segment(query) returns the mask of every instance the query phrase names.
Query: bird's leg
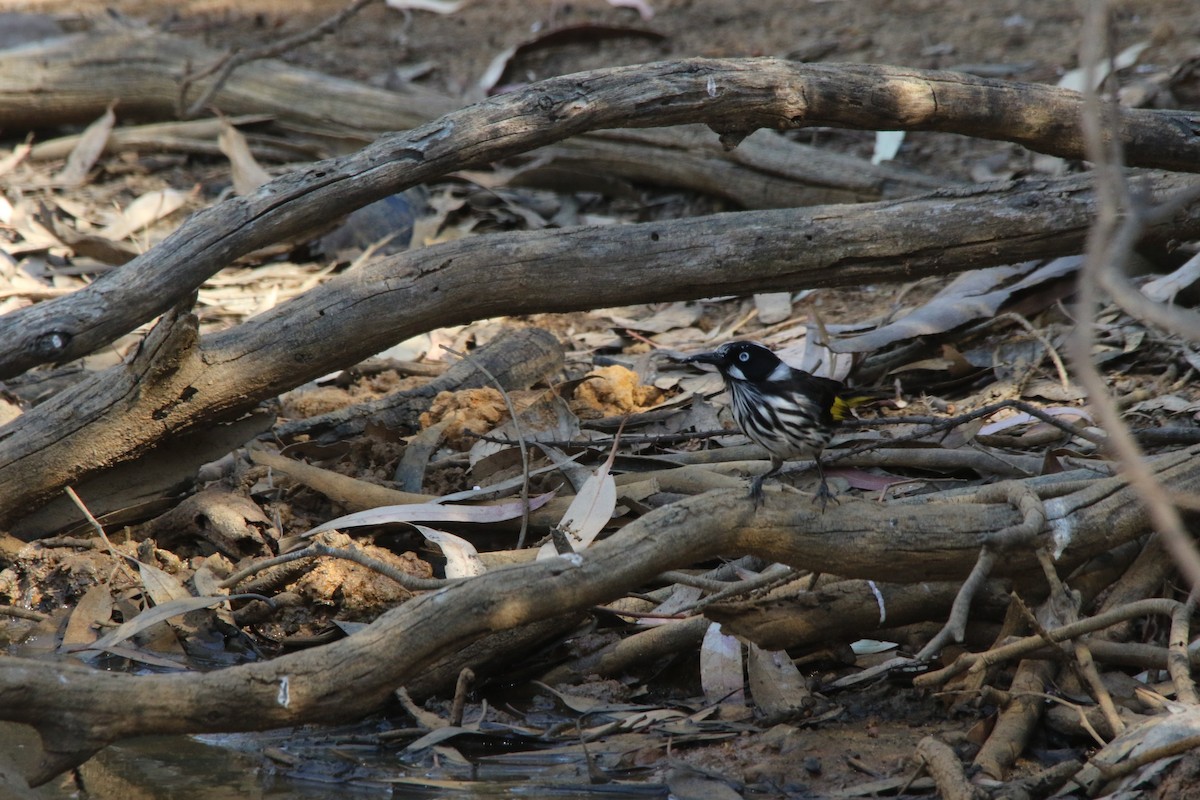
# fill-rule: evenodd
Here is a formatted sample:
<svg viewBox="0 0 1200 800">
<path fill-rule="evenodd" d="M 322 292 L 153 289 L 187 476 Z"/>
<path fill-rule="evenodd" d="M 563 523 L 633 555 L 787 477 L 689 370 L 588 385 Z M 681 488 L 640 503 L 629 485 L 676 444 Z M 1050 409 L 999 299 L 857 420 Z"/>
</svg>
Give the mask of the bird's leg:
<svg viewBox="0 0 1200 800">
<path fill-rule="evenodd" d="M 784 460 L 772 455 L 772 464 L 771 469 L 753 479 L 750 485 L 750 496 L 755 502 L 756 506 L 761 505 L 763 498 L 762 486 L 765 480 L 779 473 L 783 467 Z"/>
<path fill-rule="evenodd" d="M 813 502 L 819 502 L 823 513 L 829 501 L 839 502 L 828 486 L 824 471 L 820 453 L 815 455 L 815 464 L 819 479 L 819 488 L 813 499 Z"/>
</svg>

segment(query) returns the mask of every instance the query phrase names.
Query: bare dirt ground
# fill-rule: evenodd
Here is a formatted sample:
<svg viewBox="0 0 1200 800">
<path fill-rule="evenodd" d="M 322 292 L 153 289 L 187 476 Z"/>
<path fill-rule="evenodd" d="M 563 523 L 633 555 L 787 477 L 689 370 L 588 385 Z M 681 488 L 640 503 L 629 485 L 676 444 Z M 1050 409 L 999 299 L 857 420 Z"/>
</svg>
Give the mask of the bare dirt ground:
<svg viewBox="0 0 1200 800">
<path fill-rule="evenodd" d="M 537 3 L 477 0 L 448 15 L 369 6 L 331 35 L 281 55 L 289 63 L 386 89 L 410 82 L 469 103 L 485 97 L 487 86 L 513 86 L 575 71 L 683 57 L 779 56 L 804 61 L 843 61 L 966 71 L 1052 84 L 1078 65 L 1080 20 L 1076 4 L 1007 0 L 983 4 L 966 0 L 832 0 L 828 2 L 774 2 L 767 0 L 649 0 L 653 18 L 597 0 Z M 642 753 L 631 747 L 620 767 L 641 779 L 656 779 L 685 763 L 713 782 L 723 779 L 756 796 L 827 797 L 854 786 L 918 773 L 911 760 L 918 740 L 936 734 L 968 761 L 994 717 L 994 704 L 945 705 L 937 697 L 894 682 L 828 694 L 805 723 L 738 727 L 737 712 L 723 709 L 724 726 L 692 719 L 682 739 L 699 742 L 710 732 L 719 742 Z M 223 2 L 8 2 L 0 10 L 54 14 L 69 28 L 88 18 L 112 12 L 219 49 L 255 46 L 308 29 L 343 6 L 336 2 Z M 326 633 L 328 623 L 366 621 L 408 596 L 386 580 L 325 569 L 288 584 L 295 608 L 257 625 L 253 648 L 270 654 L 308 644 L 301 638 Z M 1123 86 L 1173 69 L 1199 53 L 1200 4 L 1186 0 L 1147 0 L 1116 4 L 1116 49 L 1147 43 L 1136 66 L 1122 74 Z M 1055 168 L 1015 145 L 936 133 L 909 133 L 895 162 L 931 175 L 967 181 L 1042 175 Z M 45 554 L 19 558 L 0 582 L 7 603 L 42 609 L 75 605 L 115 566 L 99 550 L 63 562 Z M 891 313 L 899 297 L 917 306 L 946 282 L 929 281 L 911 286 L 824 290 L 796 305 L 789 321 L 856 322 Z M 635 358 L 650 349 L 645 336 L 613 335 L 626 328 L 609 316 L 582 313 L 526 319 L 568 341 L 574 377 L 587 370 L 592 353 L 617 349 Z M 699 680 L 695 664 L 662 663 L 609 683 L 597 680 L 575 690 L 607 703 L 680 700 L 695 693 Z M 1135 358 L 1114 362 L 1109 380 L 1131 395 L 1177 394 L 1183 407 L 1198 399 L 1188 380 L 1163 388 L 1161 364 L 1179 362 L 1152 336 L 1116 344 Z M 264 467 L 239 474 L 246 496 L 274 498 L 254 522 L 296 533 L 336 514 L 316 493 L 276 494 Z M 283 416 L 301 418 L 428 379 L 382 371 L 352 375 L 338 385 L 283 398 Z M 264 284 L 287 295 L 301 290 L 326 265 L 312 261 L 305 272 L 259 283 L 248 277 L 241 289 L 223 295 L 210 283 L 205 324 L 214 330 L 266 307 Z M 648 189 L 636 199 L 591 198 L 586 214 L 626 221 L 650 216 L 722 210 L 728 203 Z M 205 187 L 189 209 L 211 201 L 225 162 L 184 159 L 150 177 L 132 166 L 119 193 L 128 199 L 164 182 L 180 190 Z M 456 207 L 439 211 L 443 229 L 516 228 L 541 195 L 510 196 L 511 213 L 433 189 L 433 196 Z M 390 483 L 407 442 L 366 435 L 332 468 L 377 483 Z M 699 349 L 698 333 L 752 312 L 746 300 L 707 303 L 695 317 L 665 329 L 690 331 L 660 346 Z M 827 651 L 799 660 L 805 676 L 821 685 L 884 657 L 853 656 L 841 641 Z M 1087 748 L 1061 734 L 1042 731 L 1013 774 L 1035 773 L 1067 751 Z M 876 140 L 869 132 L 806 130 L 796 139 L 869 158 Z M 410 553 L 414 537 L 387 532 L 374 539 L 376 557 L 414 574 L 429 567 Z M 481 325 L 440 333 L 399 357 L 438 356 L 436 343 L 462 345 L 490 339 L 494 329 Z M 438 495 L 466 488 L 462 459 L 444 457 L 427 475 L 424 491 Z M 181 542 L 177 549 L 160 529 L 158 559 L 177 559 L 168 571 L 194 566 L 204 553 Z M 1192 425 L 1191 412 L 1146 406 L 1144 419 Z M 499 709 L 505 724 L 534 726 L 539 706 Z M 506 414 L 498 398 L 465 400 L 471 412 L 498 420 Z M 582 417 L 620 414 L 601 397 L 573 408 Z M 929 783 L 890 787 L 894 797 L 930 791 Z M 507 48 L 537 41 L 496 70 L 496 60 Z M 778 333 L 780 329 L 753 322 L 741 331 L 747 336 Z M 951 402 L 983 404 L 987 393 L 952 395 Z M 549 659 L 577 657 L 582 636 Z M 25 131 L 4 131 L 0 148 L 14 147 Z M 642 319 L 664 310 L 656 306 L 625 310 Z M 623 410 L 643 410 L 658 402 L 644 397 Z M 559 41 L 538 41 L 546 31 L 567 29 Z M 543 674 L 543 665 L 521 665 L 521 676 Z M 442 714 L 451 710 L 444 694 L 432 706 Z M 501 704 L 506 701 L 498 679 L 490 690 Z M 982 351 L 1003 346 L 997 337 L 978 345 Z M 20 643 L 27 632 L 9 631 L 7 639 Z M 930 351 L 929 360 L 962 356 Z M 79 202 L 99 204 L 104 192 Z M 664 382 L 667 397 L 679 388 Z"/>
</svg>

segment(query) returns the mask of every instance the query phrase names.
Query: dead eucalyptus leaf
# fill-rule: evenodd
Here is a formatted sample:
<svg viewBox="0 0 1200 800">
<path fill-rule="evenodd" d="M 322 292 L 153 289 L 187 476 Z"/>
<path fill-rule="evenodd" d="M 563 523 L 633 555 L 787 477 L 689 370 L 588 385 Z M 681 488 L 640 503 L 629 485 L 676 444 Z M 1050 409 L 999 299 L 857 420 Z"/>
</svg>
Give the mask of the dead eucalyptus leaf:
<svg viewBox="0 0 1200 800">
<path fill-rule="evenodd" d="M 272 177 L 257 163 L 245 138 L 228 120 L 223 118 L 221 129 L 218 139 L 218 145 L 221 151 L 230 161 L 234 191 L 240 196 L 246 196 L 252 193 L 260 186 L 270 181 Z"/>
<path fill-rule="evenodd" d="M 675 302 L 643 318 L 632 318 L 611 311 L 598 313 L 598 316 L 606 318 L 619 327 L 646 333 L 664 333 L 675 329 L 691 327 L 699 320 L 703 312 L 703 307 L 699 304 L 684 302 Z"/>
<path fill-rule="evenodd" d="M 181 597 L 146 610 L 118 626 L 107 634 L 86 647 L 80 649 L 99 650 L 107 650 L 161 622 L 193 611 L 211 607 L 229 600 L 227 596 Z"/>
<path fill-rule="evenodd" d="M 170 187 L 145 193 L 128 205 L 119 218 L 110 225 L 98 232 L 98 235 L 115 242 L 120 241 L 170 215 L 183 206 L 191 194 Z"/>
<path fill-rule="evenodd" d="M 437 545 L 446 558 L 445 573 L 446 578 L 467 578 L 484 574 L 487 570 L 473 544 L 458 536 L 421 525 L 412 525 L 429 541 Z"/>
<path fill-rule="evenodd" d="M 152 565 L 139 562 L 138 566 L 141 579 L 147 594 L 157 607 L 173 600 L 184 598 L 190 598 L 192 595 L 178 579 L 161 569 Z"/>
<path fill-rule="evenodd" d="M 747 653 L 747 674 L 751 695 L 756 706 L 768 717 L 774 717 L 802 712 L 812 704 L 812 695 L 803 677 L 787 653 L 782 651 L 768 651 L 750 642 Z"/>
<path fill-rule="evenodd" d="M 1024 412 L 1020 412 L 1006 417 L 1000 420 L 986 424 L 978 431 L 979 435 L 990 435 L 1001 432 L 1020 425 L 1035 423 L 1040 421 L 1038 418 Z M 1092 421 L 1092 417 L 1085 409 L 1077 407 L 1051 407 L 1042 409 L 1044 413 L 1053 416 L 1062 416 L 1067 421 L 1074 422 L 1078 420 Z"/>
<path fill-rule="evenodd" d="M 1135 65 L 1143 52 L 1151 45 L 1151 41 L 1142 41 L 1129 46 L 1116 55 L 1111 62 L 1107 59 L 1100 59 L 1092 73 L 1094 85 L 1090 88 L 1094 89 L 1100 86 L 1112 71 L 1119 71 Z M 1068 71 L 1061 77 L 1058 83 L 1058 87 L 1082 92 L 1087 88 L 1086 83 L 1088 72 L 1086 68 L 1080 67 Z"/>
<path fill-rule="evenodd" d="M 615 481 L 610 472 L 611 462 L 605 462 L 585 483 L 568 508 L 558 526 L 576 540 L 576 550 L 587 548 L 611 518 L 616 506 L 616 490 Z"/>
<path fill-rule="evenodd" d="M 700 651 L 700 670 L 701 684 L 706 701 L 713 704 L 745 705 L 743 677 L 741 644 L 736 638 L 722 633 L 719 623 L 711 623 L 708 628 L 703 639 Z"/>
<path fill-rule="evenodd" d="M 303 539 L 321 532 L 343 528 L 398 523 L 412 523 L 417 521 L 434 522 L 476 522 L 489 523 L 517 518 L 523 514 L 523 505 L 520 500 L 492 505 L 448 505 L 437 503 L 425 503 L 383 506 L 338 517 L 311 529 L 300 535 Z M 554 497 L 553 491 L 529 499 L 529 509 L 538 509 Z"/>
<path fill-rule="evenodd" d="M 617 490 L 611 471 L 616 455 L 616 449 L 620 438 L 619 431 L 608 457 L 587 480 L 569 505 L 558 526 L 576 553 L 589 546 L 612 518 L 616 508 Z M 548 542 L 539 549 L 537 560 L 544 560 L 559 555 L 553 542 Z"/>
<path fill-rule="evenodd" d="M 651 611 L 649 616 L 639 617 L 636 621 L 637 625 L 646 627 L 657 626 L 678 621 L 672 617 L 685 609 L 692 607 L 702 596 L 702 591 L 698 587 L 676 584 L 670 596 Z"/>
<path fill-rule="evenodd" d="M 1177 395 L 1162 395 L 1133 404 L 1128 410 L 1132 412 L 1144 412 L 1161 410 L 1173 414 L 1179 414 L 1192 413 L 1200 409 L 1200 402 L 1192 401 Z"/>
<path fill-rule="evenodd" d="M 894 322 L 867 333 L 838 340 L 829 345 L 836 352 L 874 352 L 909 339 L 952 331 L 968 323 L 993 318 L 1005 303 L 1039 285 L 1062 278 L 1078 269 L 1080 258 L 1076 256 L 1057 258 L 1047 263 L 1027 262 L 1020 265 L 997 267 L 963 273 L 921 307 Z"/>
<path fill-rule="evenodd" d="M 537 439 L 552 441 L 568 441 L 579 438 L 580 430 L 579 419 L 565 400 L 555 390 L 542 393 L 532 404 L 518 412 L 518 424 L 508 420 L 493 429 L 489 434 L 493 437 L 516 441 L 518 425 L 527 443 Z M 468 452 L 468 459 L 473 471 L 485 459 L 513 446 L 479 439 L 473 443 Z"/>
<path fill-rule="evenodd" d="M 465 4 L 464 0 L 386 0 L 386 6 L 396 10 L 420 10 L 445 15 L 453 14 L 460 10 Z"/>
<path fill-rule="evenodd" d="M 95 641 L 98 635 L 96 631 L 101 625 L 107 625 L 111 619 L 114 605 L 110 587 L 106 584 L 98 584 L 89 588 L 71 612 L 63 635 L 62 648 L 78 648 L 89 645 Z"/>
<path fill-rule="evenodd" d="M 87 127 L 69 156 L 62 170 L 54 176 L 53 183 L 68 188 L 77 188 L 85 184 L 90 171 L 106 147 L 110 134 L 115 123 L 114 104 L 110 104 L 102 116 Z"/>
</svg>

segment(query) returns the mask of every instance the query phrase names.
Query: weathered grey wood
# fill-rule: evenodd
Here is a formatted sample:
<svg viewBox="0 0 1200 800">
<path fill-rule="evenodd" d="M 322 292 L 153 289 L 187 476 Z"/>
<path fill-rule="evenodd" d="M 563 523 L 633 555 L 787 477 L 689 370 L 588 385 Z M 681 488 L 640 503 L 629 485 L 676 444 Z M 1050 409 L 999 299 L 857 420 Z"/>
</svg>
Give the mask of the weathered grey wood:
<svg viewBox="0 0 1200 800">
<path fill-rule="evenodd" d="M 1081 252 L 1096 200 L 1085 175 L 869 204 L 739 213 L 633 225 L 585 227 L 471 237 L 370 262 L 230 330 L 200 339 L 179 333 L 177 350 L 165 351 L 163 367 L 147 360 L 158 339 L 149 336 L 135 362 L 91 376 L 0 429 L 0 525 L 13 522 L 72 482 L 136 456 L 169 437 L 240 414 L 258 402 L 332 370 L 351 365 L 405 338 L 435 328 L 493 316 L 567 311 L 633 303 L 824 286 L 860 285 Z M 1200 207 L 1148 228 L 1149 240 L 1200 238 Z M 1160 201 L 1200 182 L 1197 176 L 1156 174 L 1142 185 L 1149 200 Z"/>
<path fill-rule="evenodd" d="M 720 147 L 710 133 L 705 140 L 708 146 L 696 152 L 696 134 L 666 129 L 650 136 L 624 132 L 599 132 L 573 139 L 561 152 L 537 154 L 582 173 L 602 173 L 606 178 L 664 185 L 715 194 L 749 209 L 881 199 L 947 184 L 895 165 L 873 165 L 867 160 L 802 146 L 769 131 L 757 137 L 749 155 L 734 155 Z M 151 31 L 116 28 L 39 43 L 16 52 L 0 52 L 0 126 L 15 130 L 68 122 L 87 123 L 104 111 L 110 101 L 119 98 L 118 115 L 160 119 L 173 118 L 180 79 L 187 71 L 220 61 L 223 54 L 198 42 Z M 281 126 L 306 139 L 317 138 L 339 153 L 373 140 L 379 133 L 412 128 L 462 106 L 460 101 L 417 87 L 390 91 L 306 70 L 275 60 L 259 60 L 239 67 L 208 104 L 228 115 L 269 113 Z M 207 82 L 202 80 L 192 90 L 193 97 Z"/>
<path fill-rule="evenodd" d="M 797 64 L 773 59 L 693 59 L 600 70 L 549 79 L 449 114 L 405 133 L 386 135 L 355 154 L 325 161 L 273 180 L 248 197 L 232 199 L 195 215 L 160 245 L 73 294 L 12 312 L 0 319 L 0 378 L 12 376 L 40 363 L 65 360 L 86 354 L 183 300 L 210 275 L 245 253 L 312 229 L 341 214 L 453 170 L 483 164 L 589 131 L 618 127 L 658 127 L 701 122 L 723 133 L 725 142 L 732 145 L 759 128 L 785 129 L 824 124 L 869 129 L 939 130 L 1017 142 L 1046 153 L 1077 159 L 1084 154 L 1078 123 L 1082 101 L 1077 93 L 1040 85 L 988 80 L 960 74 L 864 65 Z M 1127 163 L 1187 171 L 1200 169 L 1200 114 L 1121 108 L 1118 134 L 1125 144 Z M 0 88 L 12 94 L 11 77 Z"/>
<path fill-rule="evenodd" d="M 30 783 L 43 783 L 113 741 L 134 735 L 268 729 L 304 723 L 346 721 L 376 710 L 442 654 L 488 634 L 604 603 L 668 570 L 720 555 L 752 555 L 825 573 L 906 582 L 963 578 L 975 562 L 982 537 L 1018 521 L 1019 513 L 1008 504 L 937 503 L 896 507 L 865 501 L 848 501 L 820 513 L 788 492 L 771 489 L 758 511 L 742 490 L 718 490 L 652 511 L 579 555 L 504 568 L 421 595 L 388 612 L 363 631 L 332 644 L 260 662 L 209 672 L 138 676 L 100 672 L 82 666 L 10 658 L 0 659 L 0 719 L 32 724 L 42 736 L 46 756 Z M 1047 532 L 1059 536 L 1065 569 L 1150 531 L 1149 520 L 1134 491 L 1119 478 L 1109 478 L 1047 503 Z M 1153 465 L 1157 479 L 1172 491 L 1191 494 L 1200 488 L 1200 449 L 1159 458 Z M 996 576 L 1018 574 L 1039 568 L 1034 548 L 1020 548 L 997 562 Z"/>
</svg>

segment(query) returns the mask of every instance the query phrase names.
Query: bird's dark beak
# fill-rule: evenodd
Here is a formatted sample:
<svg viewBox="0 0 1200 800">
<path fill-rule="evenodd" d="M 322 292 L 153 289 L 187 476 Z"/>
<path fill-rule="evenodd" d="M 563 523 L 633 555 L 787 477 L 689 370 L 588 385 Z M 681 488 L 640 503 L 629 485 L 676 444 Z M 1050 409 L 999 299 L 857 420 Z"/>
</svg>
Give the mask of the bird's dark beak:
<svg viewBox="0 0 1200 800">
<path fill-rule="evenodd" d="M 722 361 L 716 352 L 700 353 L 680 359 L 685 363 L 699 363 L 715 365 L 719 365 Z"/>
</svg>

